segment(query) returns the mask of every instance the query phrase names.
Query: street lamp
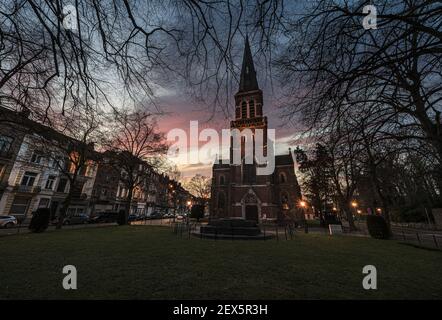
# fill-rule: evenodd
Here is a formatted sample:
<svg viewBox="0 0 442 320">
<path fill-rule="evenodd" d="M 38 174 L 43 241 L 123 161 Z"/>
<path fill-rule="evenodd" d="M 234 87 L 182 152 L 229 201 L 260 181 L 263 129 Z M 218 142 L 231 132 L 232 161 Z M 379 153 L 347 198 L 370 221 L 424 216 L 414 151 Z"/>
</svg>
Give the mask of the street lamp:
<svg viewBox="0 0 442 320">
<path fill-rule="evenodd" d="M 303 219 L 304 217 L 304 223 L 305 233 L 308 233 L 308 226 L 305 215 L 305 210 L 307 207 L 307 202 L 302 200 L 299 203 L 299 205 L 302 209 Z"/>
<path fill-rule="evenodd" d="M 356 208 L 358 205 L 359 204 L 355 201 L 352 201 L 351 203 L 352 207 Z"/>
</svg>

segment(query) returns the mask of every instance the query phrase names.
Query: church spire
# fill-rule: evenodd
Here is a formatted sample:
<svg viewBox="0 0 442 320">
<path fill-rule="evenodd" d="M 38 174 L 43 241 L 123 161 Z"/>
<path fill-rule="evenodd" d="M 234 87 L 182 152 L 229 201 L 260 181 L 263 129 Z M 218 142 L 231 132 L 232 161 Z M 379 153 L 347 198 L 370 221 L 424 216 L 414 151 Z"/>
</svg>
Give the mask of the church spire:
<svg viewBox="0 0 442 320">
<path fill-rule="evenodd" d="M 239 92 L 244 92 L 251 91 L 259 89 L 254 66 L 253 59 L 250 47 L 248 35 L 246 37 L 245 44 L 241 74 L 240 79 Z"/>
</svg>

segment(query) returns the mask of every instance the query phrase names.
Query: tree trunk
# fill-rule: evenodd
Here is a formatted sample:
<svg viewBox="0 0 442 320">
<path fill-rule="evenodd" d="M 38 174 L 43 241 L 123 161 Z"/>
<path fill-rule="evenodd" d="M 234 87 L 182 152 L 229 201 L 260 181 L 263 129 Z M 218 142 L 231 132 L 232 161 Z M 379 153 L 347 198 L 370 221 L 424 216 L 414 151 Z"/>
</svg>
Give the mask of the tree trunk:
<svg viewBox="0 0 442 320">
<path fill-rule="evenodd" d="M 70 204 L 72 198 L 73 188 L 70 187 L 68 194 L 63 202 L 63 205 L 60 211 L 56 227 L 56 229 L 61 229 L 63 225 L 64 221 L 65 216 L 66 218 L 66 213 Z"/>
<path fill-rule="evenodd" d="M 132 197 L 133 193 L 133 187 L 129 187 L 131 188 L 128 188 L 128 193 L 125 206 L 125 217 L 123 225 L 127 225 L 128 223 L 128 218 L 130 213 Z"/>
<path fill-rule="evenodd" d="M 349 225 L 350 231 L 355 231 L 359 229 L 356 227 L 351 209 L 347 204 L 349 200 L 347 201 L 341 201 L 341 203 L 340 205 L 348 221 Z"/>
</svg>

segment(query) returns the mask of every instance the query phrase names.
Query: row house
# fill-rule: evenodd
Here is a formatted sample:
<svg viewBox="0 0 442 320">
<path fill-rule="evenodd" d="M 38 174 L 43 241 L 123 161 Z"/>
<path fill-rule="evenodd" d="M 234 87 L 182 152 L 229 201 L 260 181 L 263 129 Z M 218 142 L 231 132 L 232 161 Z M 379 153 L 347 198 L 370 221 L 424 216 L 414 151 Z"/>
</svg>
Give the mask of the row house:
<svg viewBox="0 0 442 320">
<path fill-rule="evenodd" d="M 74 188 L 72 199 L 67 214 L 83 213 L 87 214 L 90 212 L 89 205 L 91 198 L 97 166 L 92 160 L 88 163 L 79 174 L 75 185 L 71 186 L 67 176 L 70 172 L 70 164 L 63 152 L 52 144 L 51 139 L 57 139 L 58 143 L 70 143 L 74 140 L 30 119 L 30 113 L 25 110 L 21 112 L 16 112 L 0 106 L 0 179 L 1 183 L 0 194 L 0 214 L 7 215 L 14 215 L 21 221 L 25 220 L 30 217 L 32 212 L 39 208 L 50 208 L 52 219 L 57 216 L 70 189 Z M 42 145 L 47 142 L 43 150 Z"/>
<path fill-rule="evenodd" d="M 141 175 L 146 180 L 138 184 L 132 194 L 130 213 L 140 215 L 149 215 L 155 212 L 166 213 L 174 213 L 183 212 L 188 204 L 192 197 L 189 192 L 182 187 L 180 183 L 164 174 L 157 173 L 149 164 L 145 163 L 141 166 L 145 173 Z M 106 212 L 125 210 L 127 198 L 129 191 L 120 178 L 123 172 L 117 172 L 111 164 L 112 155 L 104 153 L 102 157 L 96 176 L 95 183 L 93 189 L 93 213 Z"/>
<path fill-rule="evenodd" d="M 69 191 L 73 188 L 72 196 L 68 210 L 67 215 L 83 213 L 89 215 L 101 212 L 119 211 L 125 208 L 128 192 L 121 180 L 124 172 L 117 172 L 111 162 L 112 156 L 110 152 L 100 153 L 93 150 L 93 145 L 88 152 L 91 159 L 80 171 L 74 186 L 70 186 L 70 180 L 67 175 L 72 173 L 73 165 L 69 161 L 67 156 L 63 156 L 69 148 L 58 149 L 60 145 L 81 143 L 37 122 L 30 119 L 30 113 L 25 110 L 21 112 L 16 112 L 6 108 L 0 107 L 0 215 L 14 215 L 21 221 L 30 217 L 32 212 L 39 208 L 50 208 L 52 218 L 57 217 Z M 146 173 L 141 175 L 144 180 L 133 190 L 130 214 L 150 215 L 154 212 L 169 213 L 180 213 L 188 210 L 193 198 L 189 192 L 182 187 L 180 183 L 166 175 L 156 171 L 145 162 L 141 169 Z"/>
</svg>

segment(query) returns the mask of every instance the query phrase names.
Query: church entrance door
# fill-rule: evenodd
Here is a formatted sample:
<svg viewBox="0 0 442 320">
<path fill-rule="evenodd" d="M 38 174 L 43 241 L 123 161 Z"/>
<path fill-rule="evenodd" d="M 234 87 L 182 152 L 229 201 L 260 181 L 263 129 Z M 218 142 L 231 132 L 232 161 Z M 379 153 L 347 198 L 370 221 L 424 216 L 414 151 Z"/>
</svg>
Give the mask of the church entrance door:
<svg viewBox="0 0 442 320">
<path fill-rule="evenodd" d="M 246 220 L 253 220 L 257 222 L 258 222 L 258 209 L 257 205 L 246 205 L 245 210 L 245 214 Z"/>
</svg>

